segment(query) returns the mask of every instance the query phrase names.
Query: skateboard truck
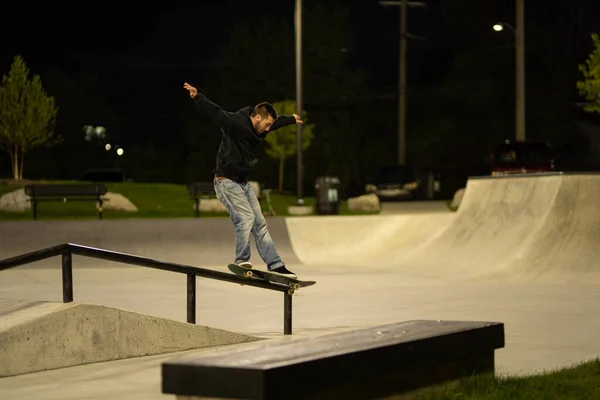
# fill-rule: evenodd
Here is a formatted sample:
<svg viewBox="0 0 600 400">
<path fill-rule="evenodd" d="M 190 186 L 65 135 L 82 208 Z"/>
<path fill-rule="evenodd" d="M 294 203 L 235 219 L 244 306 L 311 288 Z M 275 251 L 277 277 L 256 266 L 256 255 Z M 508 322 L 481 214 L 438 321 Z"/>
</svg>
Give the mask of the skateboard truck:
<svg viewBox="0 0 600 400">
<path fill-rule="evenodd" d="M 314 285 L 316 281 L 300 281 L 294 278 L 290 278 L 270 273 L 265 271 L 248 269 L 235 264 L 228 264 L 228 268 L 235 274 L 247 278 L 261 280 L 275 284 L 288 287 L 287 293 L 291 295 L 295 293 L 295 291 L 303 287 Z"/>
</svg>

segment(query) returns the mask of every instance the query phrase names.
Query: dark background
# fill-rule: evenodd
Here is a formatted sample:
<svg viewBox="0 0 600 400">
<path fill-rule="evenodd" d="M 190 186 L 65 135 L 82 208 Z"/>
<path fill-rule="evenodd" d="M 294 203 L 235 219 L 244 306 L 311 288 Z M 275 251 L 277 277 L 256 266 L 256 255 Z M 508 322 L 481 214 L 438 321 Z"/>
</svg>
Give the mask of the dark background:
<svg viewBox="0 0 600 400">
<path fill-rule="evenodd" d="M 38 148 L 25 155 L 24 179 L 76 179 L 88 168 L 120 166 L 134 181 L 183 183 L 211 178 L 220 135 L 218 126 L 197 115 L 182 82 L 188 81 L 215 102 L 232 111 L 263 101 L 295 100 L 294 0 L 224 1 L 166 2 L 136 6 L 123 2 L 14 4 L 6 5 L 1 30 L 2 43 L 0 74 L 7 74 L 15 55 L 21 55 L 33 74 L 40 74 L 46 93 L 55 97 L 59 110 L 55 132 L 64 139 L 58 146 Z M 488 154 L 496 143 L 515 137 L 515 76 L 514 35 L 508 30 L 498 33 L 491 28 L 499 20 L 514 26 L 514 0 L 426 0 L 427 8 L 409 8 L 408 31 L 426 39 L 408 41 L 408 127 L 407 160 L 409 165 L 439 169 L 443 173 L 448 194 L 462 186 L 469 175 L 489 173 Z M 315 138 L 304 154 L 304 194 L 312 195 L 315 177 L 329 173 L 340 177 L 344 195 L 361 193 L 367 180 L 380 166 L 397 162 L 398 41 L 399 8 L 382 6 L 375 0 L 304 0 L 303 37 L 303 68 L 305 120 L 316 125 Z M 577 67 L 592 53 L 591 32 L 600 32 L 600 2 L 596 0 L 526 0 L 526 97 L 527 139 L 545 140 L 576 158 L 596 163 L 599 117 L 582 111 L 575 84 L 582 76 Z M 105 126 L 110 143 L 124 147 L 123 158 L 104 150 L 104 143 L 85 141 L 83 125 Z M 278 163 L 262 153 L 252 178 L 276 187 Z M 287 162 L 285 190 L 296 192 L 296 157 Z M 0 177 L 11 177 L 9 154 L 0 152 Z"/>
</svg>

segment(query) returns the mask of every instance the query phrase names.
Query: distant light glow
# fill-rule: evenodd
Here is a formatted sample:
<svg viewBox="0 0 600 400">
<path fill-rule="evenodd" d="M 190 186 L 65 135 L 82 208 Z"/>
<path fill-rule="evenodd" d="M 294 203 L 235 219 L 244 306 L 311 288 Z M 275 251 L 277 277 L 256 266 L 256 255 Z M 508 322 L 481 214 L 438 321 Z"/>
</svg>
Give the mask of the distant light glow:
<svg viewBox="0 0 600 400">
<path fill-rule="evenodd" d="M 106 151 L 111 151 L 109 150 L 113 147 L 111 145 L 107 143 L 105 146 Z"/>
<path fill-rule="evenodd" d="M 95 139 L 100 140 L 105 139 L 106 137 L 106 128 L 102 126 L 97 126 L 85 125 L 83 126 L 83 130 L 85 133 L 85 140 L 87 141 L 91 141 Z"/>
<path fill-rule="evenodd" d="M 494 30 L 498 32 L 502 31 L 504 28 L 502 24 L 495 24 L 493 27 Z"/>
<path fill-rule="evenodd" d="M 124 150 L 122 148 L 118 148 L 120 149 L 117 149 L 117 154 L 120 156 L 122 156 L 124 152 Z"/>
</svg>

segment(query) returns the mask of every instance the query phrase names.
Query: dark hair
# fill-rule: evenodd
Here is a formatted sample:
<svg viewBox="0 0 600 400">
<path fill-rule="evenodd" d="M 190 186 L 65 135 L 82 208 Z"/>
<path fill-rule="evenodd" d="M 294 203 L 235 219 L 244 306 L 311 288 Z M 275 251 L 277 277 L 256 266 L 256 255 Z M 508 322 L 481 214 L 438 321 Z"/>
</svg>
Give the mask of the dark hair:
<svg viewBox="0 0 600 400">
<path fill-rule="evenodd" d="M 278 118 L 277 113 L 272 104 L 271 104 L 267 102 L 262 102 L 254 107 L 253 111 L 251 115 L 253 117 L 257 115 L 257 114 L 261 116 L 263 118 L 267 118 L 270 114 L 274 120 Z"/>
</svg>

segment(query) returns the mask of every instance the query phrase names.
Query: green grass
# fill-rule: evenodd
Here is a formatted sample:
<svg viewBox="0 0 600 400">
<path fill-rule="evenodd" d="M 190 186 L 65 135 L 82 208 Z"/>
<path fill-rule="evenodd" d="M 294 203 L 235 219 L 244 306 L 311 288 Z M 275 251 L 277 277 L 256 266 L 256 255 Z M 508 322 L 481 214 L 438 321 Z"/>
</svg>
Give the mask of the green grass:
<svg viewBox="0 0 600 400">
<path fill-rule="evenodd" d="M 150 183 L 107 183 L 108 192 L 119 193 L 126 197 L 138 208 L 138 212 L 127 212 L 105 209 L 103 213 L 103 219 L 150 218 L 191 218 L 195 216 L 193 201 L 188 197 L 186 185 L 182 184 Z M 97 214 L 94 201 L 67 201 L 67 203 L 57 202 L 38 202 L 38 220 L 63 219 L 97 219 Z M 271 193 L 271 202 L 277 216 L 288 216 L 288 207 L 297 204 L 295 195 Z M 32 220 L 32 214 L 30 210 L 23 213 L 0 211 L 0 220 Z M 362 215 L 371 213 L 348 211 L 346 201 L 341 201 L 340 206 L 340 215 Z M 0 195 L 22 188 L 23 185 L 0 185 Z M 201 212 L 200 217 L 228 217 L 228 213 Z M 313 207 L 314 212 L 315 197 L 304 197 L 305 205 Z M 266 199 L 263 195 L 262 205 L 263 211 L 267 210 Z M 43 183 L 60 183 L 55 181 Z"/>
<path fill-rule="evenodd" d="M 487 374 L 468 378 L 430 388 L 418 390 L 409 394 L 389 397 L 389 400 L 532 400 L 557 400 L 600 399 L 600 358 L 591 361 L 578 364 L 571 368 L 566 368 L 546 373 L 522 377 L 495 377 L 491 374 Z"/>
</svg>

